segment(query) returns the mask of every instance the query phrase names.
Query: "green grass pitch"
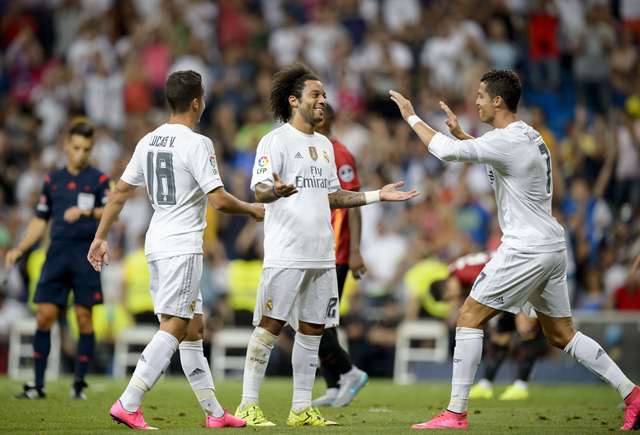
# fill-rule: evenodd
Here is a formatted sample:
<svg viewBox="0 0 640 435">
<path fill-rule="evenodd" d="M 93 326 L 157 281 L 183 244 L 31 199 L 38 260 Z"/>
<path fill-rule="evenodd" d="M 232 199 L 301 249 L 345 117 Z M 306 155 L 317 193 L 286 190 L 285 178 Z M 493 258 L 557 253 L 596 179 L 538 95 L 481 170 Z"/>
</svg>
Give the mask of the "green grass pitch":
<svg viewBox="0 0 640 435">
<path fill-rule="evenodd" d="M 523 402 L 501 402 L 497 400 L 471 401 L 470 406 L 470 431 L 476 434 L 602 434 L 617 431 L 622 422 L 621 400 L 615 391 L 605 385 L 559 386 L 533 385 L 531 389 L 531 399 Z M 411 424 L 425 420 L 441 410 L 448 403 L 449 387 L 446 383 L 423 383 L 407 386 L 396 386 L 388 381 L 372 380 L 349 407 L 339 409 L 325 408 L 323 414 L 343 425 L 335 428 L 290 428 L 285 425 L 291 398 L 291 378 L 267 378 L 261 392 L 261 405 L 266 415 L 278 425 L 274 428 L 223 429 L 224 433 L 241 432 L 251 434 L 258 432 L 266 434 L 299 432 L 304 431 L 353 434 L 384 434 L 417 433 L 409 428 Z M 69 398 L 70 379 L 66 378 L 47 384 L 48 399 L 33 401 L 17 400 L 12 397 L 22 387 L 19 382 L 0 377 L 0 433 L 49 434 L 109 434 L 128 433 L 130 429 L 112 422 L 107 410 L 126 385 L 126 380 L 114 380 L 103 377 L 89 377 L 88 401 L 75 401 Z M 153 391 L 147 394 L 143 407 L 147 421 L 161 429 L 162 433 L 195 434 L 203 431 L 203 416 L 186 380 L 176 376 L 160 379 Z M 240 399 L 241 381 L 231 381 L 217 384 L 217 395 L 224 406 L 233 412 Z M 323 390 L 322 379 L 317 378 L 314 397 Z"/>
</svg>

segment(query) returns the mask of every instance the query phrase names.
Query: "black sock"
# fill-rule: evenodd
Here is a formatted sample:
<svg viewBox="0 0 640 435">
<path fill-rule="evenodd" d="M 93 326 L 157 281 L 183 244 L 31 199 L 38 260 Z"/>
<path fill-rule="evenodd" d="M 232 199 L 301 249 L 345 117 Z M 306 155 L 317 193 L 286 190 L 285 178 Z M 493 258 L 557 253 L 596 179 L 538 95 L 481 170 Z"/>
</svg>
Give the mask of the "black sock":
<svg viewBox="0 0 640 435">
<path fill-rule="evenodd" d="M 88 370 L 89 363 L 92 359 L 94 354 L 95 334 L 93 332 L 86 334 L 80 334 L 77 347 L 76 363 L 75 368 L 75 382 L 84 382 L 84 379 Z"/>
<path fill-rule="evenodd" d="M 340 375 L 348 372 L 352 368 L 352 363 L 349 356 L 344 349 L 342 349 L 338 341 L 337 328 L 330 328 L 325 330 L 320 343 L 319 354 L 323 376 L 327 384 L 327 388 L 338 388 L 338 384 Z"/>
<path fill-rule="evenodd" d="M 522 351 L 521 358 L 519 359 L 517 371 L 517 379 L 528 382 L 534 365 L 536 361 L 547 348 L 545 337 L 539 334 L 539 335 L 532 339 L 521 342 Z"/>
<path fill-rule="evenodd" d="M 33 343 L 34 355 L 35 382 L 36 388 L 44 388 L 44 383 L 45 373 L 47 365 L 47 360 L 50 352 L 51 342 L 50 331 L 46 331 L 36 330 Z"/>
<path fill-rule="evenodd" d="M 485 359 L 486 364 L 485 367 L 485 372 L 483 377 L 491 382 L 493 382 L 499 368 L 508 354 L 509 346 L 501 346 L 490 341 L 487 348 L 487 353 Z"/>
</svg>

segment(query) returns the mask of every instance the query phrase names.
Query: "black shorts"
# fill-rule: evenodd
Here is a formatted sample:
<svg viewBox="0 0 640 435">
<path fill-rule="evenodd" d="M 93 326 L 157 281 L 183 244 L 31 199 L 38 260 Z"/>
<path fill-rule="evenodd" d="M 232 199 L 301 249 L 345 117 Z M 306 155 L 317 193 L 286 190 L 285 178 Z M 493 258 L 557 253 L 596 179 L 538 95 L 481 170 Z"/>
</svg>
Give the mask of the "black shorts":
<svg viewBox="0 0 640 435">
<path fill-rule="evenodd" d="M 101 286 L 100 273 L 95 271 L 86 258 L 91 242 L 53 242 L 48 250 L 47 255 L 36 290 L 34 298 L 34 303 L 52 303 L 62 307 L 67 305 L 69 291 L 73 290 L 74 296 L 74 304 L 86 306 L 101 304 L 103 299 Z"/>
<path fill-rule="evenodd" d="M 343 298 L 342 297 L 344 287 L 349 270 L 349 264 L 336 264 L 336 272 L 338 284 L 338 289 L 339 299 Z"/>
</svg>

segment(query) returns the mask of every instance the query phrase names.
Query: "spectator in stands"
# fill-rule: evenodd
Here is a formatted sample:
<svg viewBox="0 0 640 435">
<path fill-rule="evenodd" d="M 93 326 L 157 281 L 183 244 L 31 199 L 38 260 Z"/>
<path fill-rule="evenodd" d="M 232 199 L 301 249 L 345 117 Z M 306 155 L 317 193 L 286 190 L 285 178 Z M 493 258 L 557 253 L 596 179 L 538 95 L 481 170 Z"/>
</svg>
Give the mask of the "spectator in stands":
<svg viewBox="0 0 640 435">
<path fill-rule="evenodd" d="M 640 310 L 640 255 L 638 255 L 630 269 L 628 279 L 624 286 L 620 287 L 614 291 L 610 298 L 609 305 L 610 308 L 620 310 Z"/>
</svg>

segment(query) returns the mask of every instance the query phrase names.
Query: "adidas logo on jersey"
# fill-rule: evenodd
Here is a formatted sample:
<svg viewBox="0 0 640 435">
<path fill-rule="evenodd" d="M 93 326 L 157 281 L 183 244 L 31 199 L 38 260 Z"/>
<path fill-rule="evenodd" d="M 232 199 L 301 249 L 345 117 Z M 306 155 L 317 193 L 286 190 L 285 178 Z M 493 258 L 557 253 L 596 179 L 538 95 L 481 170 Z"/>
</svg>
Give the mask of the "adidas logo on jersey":
<svg viewBox="0 0 640 435">
<path fill-rule="evenodd" d="M 303 157 L 301 153 L 299 152 L 297 152 L 295 156 L 295 159 L 303 159 Z"/>
<path fill-rule="evenodd" d="M 189 375 L 189 377 L 192 377 L 205 373 L 205 371 L 199 368 L 195 368 Z"/>
</svg>

